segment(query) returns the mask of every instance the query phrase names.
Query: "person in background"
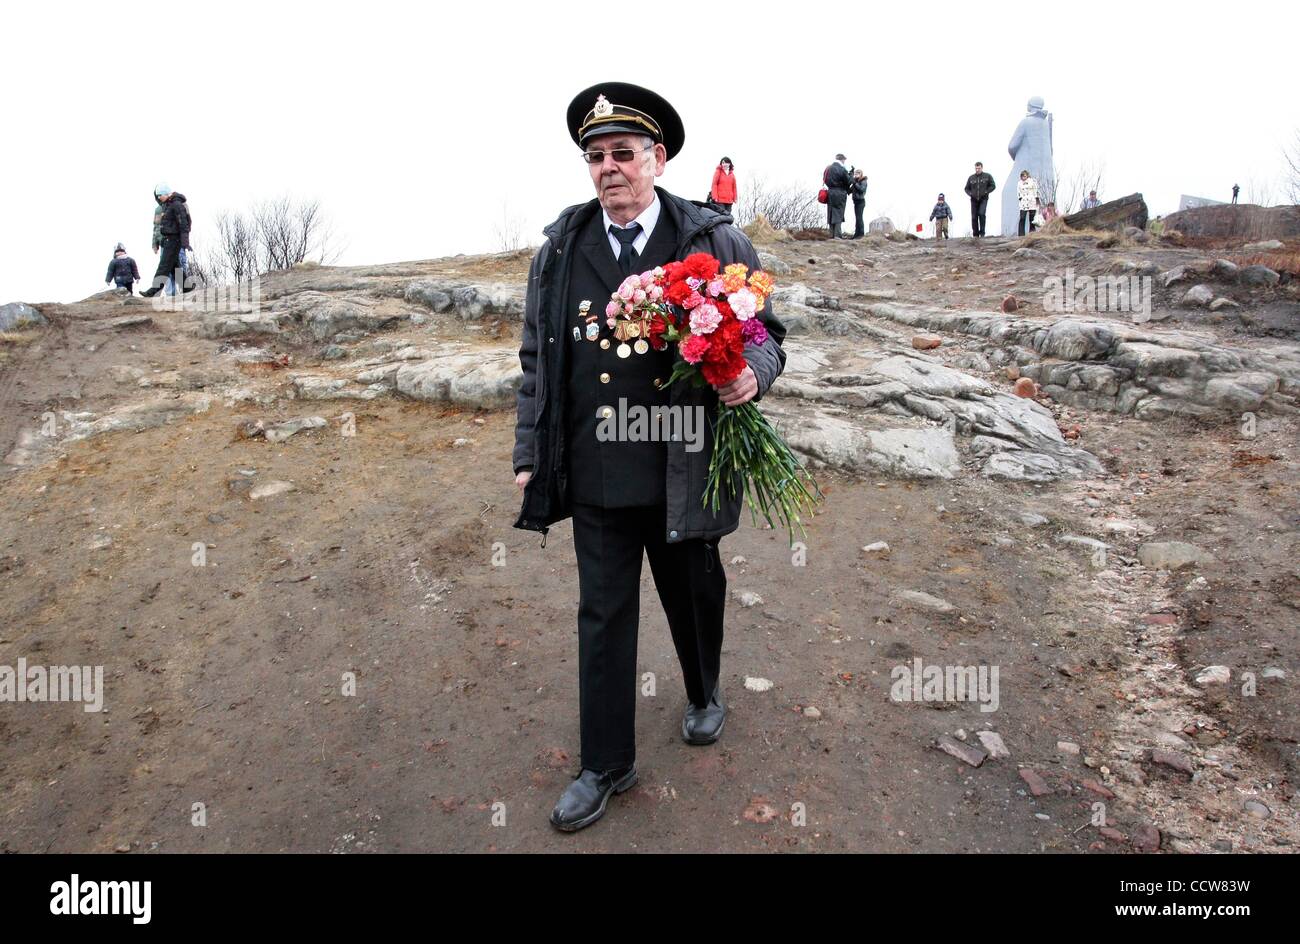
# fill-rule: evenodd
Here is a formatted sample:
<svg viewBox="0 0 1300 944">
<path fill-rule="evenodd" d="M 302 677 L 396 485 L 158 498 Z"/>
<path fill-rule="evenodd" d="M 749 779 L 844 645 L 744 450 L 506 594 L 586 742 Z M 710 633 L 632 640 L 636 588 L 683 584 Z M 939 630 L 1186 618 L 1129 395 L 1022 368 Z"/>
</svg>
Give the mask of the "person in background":
<svg viewBox="0 0 1300 944">
<path fill-rule="evenodd" d="M 854 171 L 850 192 L 852 197 L 855 214 L 855 230 L 852 239 L 860 239 L 865 235 L 864 220 L 865 196 L 868 184 L 867 178 L 864 172 L 859 169 Z"/>
<path fill-rule="evenodd" d="M 1028 170 L 1022 170 L 1020 176 L 1018 184 L 1018 206 L 1019 212 L 1018 235 L 1023 236 L 1034 228 L 1033 222 L 1039 206 L 1039 195 L 1037 181 L 1029 175 Z"/>
<path fill-rule="evenodd" d="M 1046 225 L 1058 216 L 1054 201 L 1049 201 L 1043 208 L 1041 222 L 1042 225 Z"/>
<path fill-rule="evenodd" d="M 191 249 L 189 239 L 191 221 L 184 195 L 174 192 L 165 184 L 159 184 L 155 189 L 155 195 L 163 205 L 163 213 L 158 225 L 162 243 L 159 265 L 150 288 L 140 293 L 144 297 L 153 297 L 166 286 L 168 277 L 174 277 L 176 272 L 180 271 L 182 283 L 186 283 L 182 259 L 182 251 Z M 182 292 L 193 291 L 193 286 L 182 284 Z"/>
<path fill-rule="evenodd" d="M 125 289 L 128 294 L 134 294 L 133 283 L 141 278 L 136 262 L 127 253 L 123 243 L 118 242 L 114 251 L 114 255 L 109 264 L 105 280 L 105 284 L 116 283 L 117 289 Z"/>
<path fill-rule="evenodd" d="M 1231 204 L 1238 204 L 1239 185 L 1234 183 L 1232 190 L 1232 195 Z"/>
<path fill-rule="evenodd" d="M 985 236 L 986 214 L 989 195 L 997 188 L 992 175 L 984 171 L 982 162 L 975 162 L 975 171 L 968 179 L 964 188 L 971 201 L 972 229 L 972 237 L 981 238 Z"/>
<path fill-rule="evenodd" d="M 724 156 L 715 170 L 710 193 L 710 200 L 721 208 L 723 212 L 729 213 L 737 198 L 737 189 L 733 165 L 729 157 Z"/>
<path fill-rule="evenodd" d="M 1086 210 L 1098 207 L 1101 203 L 1095 190 L 1090 190 L 1087 198 L 1082 203 L 1079 210 Z"/>
<path fill-rule="evenodd" d="M 851 172 L 846 163 L 847 159 L 844 153 L 836 154 L 835 161 L 826 168 L 823 175 L 823 182 L 828 190 L 827 211 L 830 234 L 832 238 L 848 238 L 840 231 L 845 218 L 845 210 L 849 191 L 852 185 Z"/>
<path fill-rule="evenodd" d="M 949 222 L 953 217 L 951 206 L 946 203 L 944 194 L 940 193 L 929 217 L 935 224 L 934 236 L 935 240 L 941 238 L 945 239 L 949 238 Z"/>
</svg>

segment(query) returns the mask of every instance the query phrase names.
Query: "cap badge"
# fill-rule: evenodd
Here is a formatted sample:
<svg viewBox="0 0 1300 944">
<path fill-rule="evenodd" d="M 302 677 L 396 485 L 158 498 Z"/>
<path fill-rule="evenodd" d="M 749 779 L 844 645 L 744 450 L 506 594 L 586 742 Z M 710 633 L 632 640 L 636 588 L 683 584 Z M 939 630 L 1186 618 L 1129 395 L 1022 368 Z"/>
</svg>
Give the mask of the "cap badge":
<svg viewBox="0 0 1300 944">
<path fill-rule="evenodd" d="M 613 106 L 602 93 L 598 98 L 593 109 L 594 117 L 602 118 L 610 116 L 613 112 Z"/>
</svg>

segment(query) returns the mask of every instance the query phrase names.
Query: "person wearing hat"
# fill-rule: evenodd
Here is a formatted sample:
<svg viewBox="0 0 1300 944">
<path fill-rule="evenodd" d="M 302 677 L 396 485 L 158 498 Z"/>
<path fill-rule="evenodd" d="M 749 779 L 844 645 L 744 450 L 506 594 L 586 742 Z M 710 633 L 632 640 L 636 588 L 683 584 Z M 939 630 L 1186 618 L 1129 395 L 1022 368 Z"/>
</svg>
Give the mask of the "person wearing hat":
<svg viewBox="0 0 1300 944">
<path fill-rule="evenodd" d="M 654 185 L 684 144 L 684 127 L 675 109 L 657 93 L 631 84 L 607 82 L 580 91 L 567 108 L 568 129 L 588 170 L 596 198 L 566 209 L 544 230 L 545 240 L 531 262 L 525 308 L 513 467 L 523 501 L 514 527 L 541 532 L 571 516 L 578 575 L 578 692 L 581 771 L 560 796 L 549 821 L 562 832 L 579 830 L 603 816 L 610 797 L 636 784 L 634 723 L 638 686 L 637 643 L 642 556 L 647 556 L 682 670 L 687 698 L 679 734 L 688 745 L 710 745 L 721 735 L 726 717 L 720 663 L 726 583 L 717 542 L 738 527 L 741 499 L 723 494 L 718 512 L 704 506 L 703 495 L 713 444 L 709 422 L 720 402 L 733 406 L 762 397 L 784 368 L 784 328 L 767 302 L 758 314 L 769 333 L 766 345 L 745 347 L 746 367 L 738 379 L 720 388 L 678 383 L 665 387 L 678 354 L 671 346 L 658 352 L 642 338 L 614 332 L 606 324 L 605 305 L 626 277 L 699 253 L 759 270 L 758 253 L 730 217 Z M 698 417 L 698 436 L 674 434 L 669 441 L 612 441 L 598 424 L 634 407 Z"/>
<path fill-rule="evenodd" d="M 843 153 L 839 153 L 833 162 L 824 170 L 823 181 L 828 190 L 827 209 L 829 230 L 832 238 L 848 238 L 840 231 L 844 221 L 848 195 L 852 185 L 852 172 L 846 163 L 847 159 Z"/>
<path fill-rule="evenodd" d="M 190 250 L 189 238 L 191 223 L 185 195 L 172 191 L 166 184 L 160 184 L 154 189 L 155 197 L 163 204 L 163 212 L 158 227 L 162 240 L 162 247 L 158 266 L 151 287 L 140 294 L 145 297 L 152 297 L 162 290 L 170 276 L 182 283 L 182 292 L 192 291 L 193 287 L 184 276 L 181 252 Z"/>
<path fill-rule="evenodd" d="M 948 238 L 949 221 L 953 218 L 951 206 L 946 203 L 944 194 L 940 193 L 929 217 L 935 224 L 934 239 L 944 238 Z"/>
<path fill-rule="evenodd" d="M 116 283 L 117 289 L 125 289 L 128 294 L 133 294 L 133 284 L 141 278 L 136 262 L 127 253 L 123 243 L 119 242 L 115 246 L 114 255 L 109 264 L 105 280 L 105 284 Z"/>
</svg>

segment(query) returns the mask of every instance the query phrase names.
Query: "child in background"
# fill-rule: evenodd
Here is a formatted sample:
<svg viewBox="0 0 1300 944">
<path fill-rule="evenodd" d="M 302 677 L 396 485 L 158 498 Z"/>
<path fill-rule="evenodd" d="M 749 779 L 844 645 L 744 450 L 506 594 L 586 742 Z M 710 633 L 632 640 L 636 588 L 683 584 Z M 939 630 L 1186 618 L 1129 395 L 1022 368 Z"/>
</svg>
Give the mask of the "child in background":
<svg viewBox="0 0 1300 944">
<path fill-rule="evenodd" d="M 949 238 L 948 225 L 953 216 L 951 208 L 945 201 L 945 195 L 941 192 L 929 218 L 935 223 L 934 239 Z"/>
<path fill-rule="evenodd" d="M 133 284 L 141 278 L 135 261 L 127 254 L 123 243 L 119 242 L 115 248 L 114 255 L 109 264 L 105 280 L 106 284 L 115 282 L 118 289 L 125 289 L 128 294 L 134 294 Z"/>
</svg>

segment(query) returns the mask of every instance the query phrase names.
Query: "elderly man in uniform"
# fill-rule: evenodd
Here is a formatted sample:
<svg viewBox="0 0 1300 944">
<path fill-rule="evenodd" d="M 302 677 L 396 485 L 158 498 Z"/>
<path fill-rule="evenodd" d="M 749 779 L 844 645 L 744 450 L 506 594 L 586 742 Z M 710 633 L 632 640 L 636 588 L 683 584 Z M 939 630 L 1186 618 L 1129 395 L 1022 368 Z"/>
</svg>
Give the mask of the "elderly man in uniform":
<svg viewBox="0 0 1300 944">
<path fill-rule="evenodd" d="M 734 406 L 762 397 L 784 368 L 783 327 L 767 304 L 761 314 L 770 340 L 745 349 L 747 367 L 735 381 L 721 388 L 677 383 L 664 387 L 677 355 L 673 347 L 658 352 L 642 338 L 619 337 L 605 324 L 604 307 L 624 278 L 699 252 L 759 269 L 755 248 L 727 216 L 654 186 L 685 142 L 678 113 L 659 95 L 634 85 L 609 81 L 580 92 L 567 109 L 568 128 L 589 171 L 597 198 L 565 210 L 544 232 L 546 238 L 530 266 L 520 358 L 524 376 L 518 394 L 514 469 L 523 500 L 516 527 L 544 532 L 554 523 L 571 516 L 579 582 L 578 653 L 581 771 L 560 797 L 550 817 L 554 827 L 575 832 L 602 817 L 610 796 L 636 784 L 634 723 L 637 692 L 639 590 L 643 553 L 647 556 L 683 673 L 687 698 L 680 735 L 688 745 L 710 745 L 722 734 L 727 710 L 719 682 L 726 584 L 717 541 L 738 527 L 740 496 L 725 496 L 717 513 L 703 506 L 703 492 L 713 444 L 709 423 L 720 402 Z M 694 410 L 704 433 L 693 447 L 678 434 L 669 441 L 610 441 L 597 430 L 618 408 Z"/>
</svg>

